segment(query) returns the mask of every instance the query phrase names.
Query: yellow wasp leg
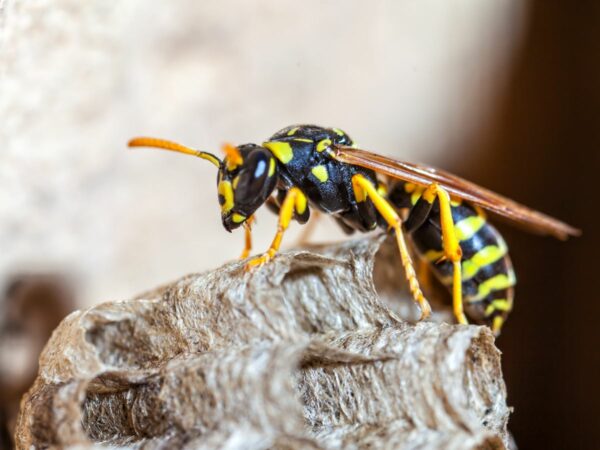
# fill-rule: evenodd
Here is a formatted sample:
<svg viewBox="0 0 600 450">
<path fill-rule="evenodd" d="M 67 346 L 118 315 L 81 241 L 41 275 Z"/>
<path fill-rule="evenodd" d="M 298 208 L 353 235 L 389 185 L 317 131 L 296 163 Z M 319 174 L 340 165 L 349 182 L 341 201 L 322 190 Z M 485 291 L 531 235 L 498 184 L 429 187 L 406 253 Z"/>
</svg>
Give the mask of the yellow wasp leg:
<svg viewBox="0 0 600 450">
<path fill-rule="evenodd" d="M 420 285 L 424 287 L 425 291 L 430 295 L 433 288 L 433 283 L 432 272 L 428 262 L 423 259 L 417 259 L 417 267 L 416 271 L 418 279 L 420 280 Z"/>
<path fill-rule="evenodd" d="M 455 317 L 460 324 L 467 324 L 468 322 L 463 311 L 462 286 L 462 270 L 461 265 L 462 253 L 454 226 L 454 222 L 452 218 L 450 197 L 448 193 L 436 183 L 432 183 L 423 193 L 422 198 L 429 203 L 433 203 L 436 197 L 439 201 L 440 209 L 440 219 L 442 230 L 442 241 L 444 253 L 444 259 L 450 260 L 453 265 L 453 308 Z"/>
<path fill-rule="evenodd" d="M 248 257 L 252 248 L 252 240 L 251 227 L 254 220 L 254 214 L 245 221 L 243 225 L 245 233 L 245 247 L 241 255 L 240 254 L 240 259 L 244 259 Z"/>
<path fill-rule="evenodd" d="M 412 261 L 406 243 L 401 227 L 402 221 L 390 203 L 380 194 L 372 183 L 361 174 L 357 174 L 352 177 L 352 183 L 356 199 L 360 202 L 365 201 L 367 197 L 371 199 L 375 207 L 394 231 L 396 236 L 397 243 L 408 283 L 409 287 L 414 299 L 419 305 L 421 309 L 421 320 L 428 317 L 431 312 L 431 307 L 421 291 Z"/>
<path fill-rule="evenodd" d="M 299 237 L 297 241 L 297 245 L 300 246 L 307 244 L 319 221 L 321 217 L 321 213 L 317 210 L 313 209 L 309 222 L 303 227 L 302 232 Z"/>
<path fill-rule="evenodd" d="M 284 232 L 288 227 L 293 217 L 295 211 L 302 215 L 307 207 L 307 199 L 300 189 L 293 187 L 288 192 L 281 206 L 279 214 L 278 230 L 268 250 L 262 255 L 251 260 L 246 264 L 245 269 L 249 270 L 254 267 L 263 265 L 272 259 L 277 252 L 280 246 Z"/>
</svg>

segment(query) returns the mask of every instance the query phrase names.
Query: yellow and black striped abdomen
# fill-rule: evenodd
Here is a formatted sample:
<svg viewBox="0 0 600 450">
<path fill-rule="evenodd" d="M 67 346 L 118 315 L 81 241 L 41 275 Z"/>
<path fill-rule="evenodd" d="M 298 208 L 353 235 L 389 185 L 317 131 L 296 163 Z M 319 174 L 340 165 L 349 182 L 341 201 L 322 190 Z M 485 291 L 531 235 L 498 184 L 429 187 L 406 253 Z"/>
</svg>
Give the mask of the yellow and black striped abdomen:
<svg viewBox="0 0 600 450">
<path fill-rule="evenodd" d="M 506 243 L 498 231 L 487 222 L 483 213 L 465 203 L 453 203 L 452 212 L 456 232 L 463 255 L 462 262 L 462 286 L 465 311 L 470 318 L 478 322 L 488 324 L 495 330 L 499 330 L 511 309 L 513 301 L 513 290 L 516 280 Z M 412 232 L 413 240 L 421 257 L 430 264 L 437 278 L 450 289 L 452 288 L 452 263 L 448 261 L 439 262 L 443 254 L 440 222 L 439 217 L 439 207 L 434 205 L 428 217 L 421 226 Z"/>
</svg>

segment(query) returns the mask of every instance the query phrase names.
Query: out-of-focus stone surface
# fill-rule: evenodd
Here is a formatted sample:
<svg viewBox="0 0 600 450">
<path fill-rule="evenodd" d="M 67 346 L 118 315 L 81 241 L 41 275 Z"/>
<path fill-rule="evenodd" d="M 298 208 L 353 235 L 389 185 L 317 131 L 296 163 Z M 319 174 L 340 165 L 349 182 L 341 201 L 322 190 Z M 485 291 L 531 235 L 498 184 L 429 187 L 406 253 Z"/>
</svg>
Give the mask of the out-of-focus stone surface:
<svg viewBox="0 0 600 450">
<path fill-rule="evenodd" d="M 215 267 L 238 255 L 243 241 L 242 232 L 229 237 L 220 224 L 214 166 L 188 157 L 147 150 L 128 151 L 124 145 L 133 135 L 146 134 L 170 138 L 217 153 L 222 142 L 260 142 L 285 125 L 303 121 L 345 128 L 359 143 L 373 150 L 410 160 L 443 163 L 443 158 L 461 159 L 468 147 L 460 143 L 469 130 L 479 129 L 503 84 L 505 66 L 518 37 L 526 2 L 485 2 L 470 0 L 419 2 L 410 1 L 382 2 L 305 0 L 301 2 L 158 0 L 0 0 L 0 249 L 0 283 L 17 270 L 65 273 L 79 281 L 78 296 L 90 305 L 106 299 L 125 298 L 158 281 Z M 267 246 L 273 233 L 274 221 L 267 212 L 258 214 L 257 245 Z M 329 241 L 339 235 L 338 229 L 320 227 L 321 239 Z M 291 227 L 290 239 L 299 228 Z"/>
<path fill-rule="evenodd" d="M 208 273 L 191 275 L 127 301 L 107 303 L 69 315 L 55 331 L 42 354 L 38 379 L 24 398 L 16 438 L 19 448 L 69 447 L 92 448 L 98 444 L 139 448 L 299 448 L 403 448 L 446 449 L 505 448 L 509 441 L 506 429 L 509 412 L 498 352 L 488 328 L 431 322 L 413 324 L 403 321 L 387 305 L 397 299 L 381 300 L 375 290 L 372 273 L 374 257 L 382 239 L 375 237 L 322 248 L 317 253 L 300 249 L 279 255 L 271 264 L 250 273 L 244 272 L 242 262 L 234 262 Z M 388 265 L 379 261 L 376 270 L 384 270 Z"/>
</svg>

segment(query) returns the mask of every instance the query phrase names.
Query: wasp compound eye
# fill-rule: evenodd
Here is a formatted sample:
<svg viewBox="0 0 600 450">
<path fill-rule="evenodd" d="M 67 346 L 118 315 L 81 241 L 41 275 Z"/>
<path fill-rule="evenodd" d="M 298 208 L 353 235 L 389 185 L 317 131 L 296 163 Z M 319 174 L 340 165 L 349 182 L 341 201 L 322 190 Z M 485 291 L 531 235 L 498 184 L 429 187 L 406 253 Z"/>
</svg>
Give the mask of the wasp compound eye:
<svg viewBox="0 0 600 450">
<path fill-rule="evenodd" d="M 234 196 L 236 206 L 243 207 L 251 207 L 258 203 L 262 204 L 274 189 L 276 180 L 275 173 L 275 162 L 270 152 L 265 149 L 259 148 L 250 152 L 234 182 Z"/>
</svg>

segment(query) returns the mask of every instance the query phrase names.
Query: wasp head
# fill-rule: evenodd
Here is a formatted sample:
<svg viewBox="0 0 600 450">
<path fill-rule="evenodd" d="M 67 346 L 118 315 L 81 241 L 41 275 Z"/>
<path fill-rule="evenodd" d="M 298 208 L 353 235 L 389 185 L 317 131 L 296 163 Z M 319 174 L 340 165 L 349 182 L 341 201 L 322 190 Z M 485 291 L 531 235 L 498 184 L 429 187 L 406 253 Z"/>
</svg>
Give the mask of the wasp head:
<svg viewBox="0 0 600 450">
<path fill-rule="evenodd" d="M 223 148 L 226 155 L 220 166 L 218 178 L 218 191 L 221 208 L 222 223 L 226 230 L 230 231 L 242 225 L 268 198 L 276 187 L 277 181 L 277 164 L 271 152 L 265 148 L 252 144 L 247 144 L 237 147 L 226 144 Z"/>
</svg>

